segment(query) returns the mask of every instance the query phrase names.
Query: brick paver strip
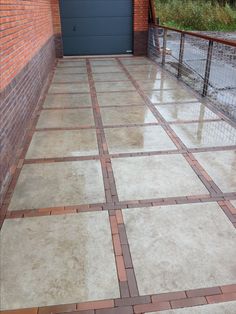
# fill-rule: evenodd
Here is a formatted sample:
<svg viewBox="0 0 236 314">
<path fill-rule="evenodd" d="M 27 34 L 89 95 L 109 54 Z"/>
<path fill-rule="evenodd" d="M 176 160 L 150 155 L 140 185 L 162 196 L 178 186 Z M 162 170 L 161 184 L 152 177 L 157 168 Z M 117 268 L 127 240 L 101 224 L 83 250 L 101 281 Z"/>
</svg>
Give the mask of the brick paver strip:
<svg viewBox="0 0 236 314">
<path fill-rule="evenodd" d="M 139 314 L 148 311 L 146 312 L 166 310 L 171 309 L 171 306 L 169 302 L 160 302 L 158 303 L 147 304 L 135 305 L 134 308 L 134 312 L 135 314 Z"/>
<path fill-rule="evenodd" d="M 0 313 L 5 314 L 37 314 L 38 312 L 38 308 L 30 308 L 28 309 L 21 309 L 17 310 L 1 311 Z"/>
<path fill-rule="evenodd" d="M 235 292 L 236 294 L 236 284 L 232 284 L 232 285 L 221 286 L 221 290 L 223 294 L 231 293 Z"/>
<path fill-rule="evenodd" d="M 206 297 L 207 301 L 209 304 L 216 303 L 231 301 L 232 301 L 236 300 L 236 292 L 234 292 L 232 293 L 223 294 L 208 296 Z"/>
<path fill-rule="evenodd" d="M 176 308 L 189 307 L 194 306 L 207 304 L 207 301 L 205 297 L 192 297 L 194 298 L 189 298 L 185 299 L 175 300 L 170 302 L 172 308 Z"/>
<path fill-rule="evenodd" d="M 67 305 L 60 305 L 44 307 L 39 308 L 38 313 L 39 314 L 49 314 L 53 313 L 70 312 L 76 310 L 76 304 L 69 304 Z"/>
<path fill-rule="evenodd" d="M 189 298 L 194 297 L 208 296 L 213 295 L 221 294 L 222 293 L 220 287 L 215 287 L 211 288 L 206 288 L 191 290 L 187 291 L 186 293 Z"/>
<path fill-rule="evenodd" d="M 133 308 L 130 306 L 126 306 L 128 307 L 123 307 L 110 309 L 98 310 L 97 309 L 96 314 L 133 314 Z"/>
<path fill-rule="evenodd" d="M 83 311 L 81 310 L 101 309 L 114 307 L 114 301 L 112 300 L 104 300 L 102 301 L 86 302 L 78 304 L 77 305 L 77 310 Z"/>
<path fill-rule="evenodd" d="M 181 292 L 176 292 L 164 293 L 152 296 L 152 301 L 153 303 L 165 301 L 169 301 L 174 300 L 183 299 L 187 297 L 185 292 L 183 291 L 179 291 Z"/>
</svg>

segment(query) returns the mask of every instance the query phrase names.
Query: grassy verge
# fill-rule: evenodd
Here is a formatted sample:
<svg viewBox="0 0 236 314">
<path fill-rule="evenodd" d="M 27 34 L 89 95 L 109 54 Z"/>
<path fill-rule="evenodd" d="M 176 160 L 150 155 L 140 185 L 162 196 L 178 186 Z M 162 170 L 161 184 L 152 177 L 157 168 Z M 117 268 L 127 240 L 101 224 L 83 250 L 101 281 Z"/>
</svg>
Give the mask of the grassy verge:
<svg viewBox="0 0 236 314">
<path fill-rule="evenodd" d="M 156 4 L 157 14 L 160 20 L 160 24 L 164 24 L 164 25 L 182 29 L 189 30 L 216 31 L 236 31 L 236 8 L 233 8 L 228 5 L 224 6 L 223 7 L 216 3 L 212 4 L 212 2 L 208 1 L 198 0 L 156 0 Z"/>
</svg>

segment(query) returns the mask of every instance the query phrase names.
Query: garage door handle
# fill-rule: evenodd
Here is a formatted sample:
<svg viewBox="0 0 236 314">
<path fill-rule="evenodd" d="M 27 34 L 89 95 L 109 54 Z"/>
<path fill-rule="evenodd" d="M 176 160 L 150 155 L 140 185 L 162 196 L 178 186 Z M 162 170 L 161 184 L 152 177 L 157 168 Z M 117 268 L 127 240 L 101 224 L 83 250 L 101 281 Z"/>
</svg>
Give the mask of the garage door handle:
<svg viewBox="0 0 236 314">
<path fill-rule="evenodd" d="M 73 31 L 76 31 L 76 26 L 74 25 L 73 27 Z"/>
</svg>

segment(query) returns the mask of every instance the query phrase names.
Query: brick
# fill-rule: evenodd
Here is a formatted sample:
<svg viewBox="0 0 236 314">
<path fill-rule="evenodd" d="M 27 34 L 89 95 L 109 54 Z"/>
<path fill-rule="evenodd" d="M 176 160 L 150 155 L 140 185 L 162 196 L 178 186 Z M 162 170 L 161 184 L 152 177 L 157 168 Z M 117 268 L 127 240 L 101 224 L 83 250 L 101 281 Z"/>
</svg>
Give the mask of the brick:
<svg viewBox="0 0 236 314">
<path fill-rule="evenodd" d="M 121 244 L 128 244 L 128 241 L 126 233 L 124 224 L 119 224 L 118 227 L 119 234 L 120 238 Z"/>
<path fill-rule="evenodd" d="M 118 234 L 115 234 L 112 236 L 113 240 L 114 249 L 115 251 L 115 255 L 120 256 L 118 255 L 122 255 L 122 250 L 120 242 L 120 239 Z"/>
<path fill-rule="evenodd" d="M 116 299 L 115 302 L 115 306 L 127 306 L 140 304 L 144 304 L 151 303 L 151 299 L 150 296 L 139 296 L 141 297 L 136 297 L 120 299 Z"/>
<path fill-rule="evenodd" d="M 96 309 L 101 309 L 114 307 L 114 301 L 112 300 L 103 300 L 101 301 L 94 301 L 81 303 L 77 304 L 77 309 L 78 311 Z"/>
<path fill-rule="evenodd" d="M 138 288 L 135 276 L 134 270 L 132 269 L 126 269 L 126 271 L 128 282 L 129 289 L 131 297 L 134 297 L 139 295 Z"/>
<path fill-rule="evenodd" d="M 205 288 L 193 290 L 186 291 L 186 293 L 189 298 L 194 297 L 208 296 L 211 295 L 220 294 L 221 292 L 220 288 L 218 287 L 214 287 L 212 288 Z"/>
<path fill-rule="evenodd" d="M 116 218 L 115 216 L 111 216 L 109 217 L 110 221 L 112 234 L 118 234 L 118 228 Z"/>
<path fill-rule="evenodd" d="M 153 303 L 165 301 L 168 301 L 182 299 L 186 298 L 186 295 L 184 291 L 180 291 L 182 292 L 174 292 L 166 293 L 155 295 L 152 296 L 152 301 Z"/>
<path fill-rule="evenodd" d="M 38 313 L 39 314 L 55 314 L 63 312 L 68 312 L 66 313 L 76 310 L 76 304 L 70 304 L 68 305 L 59 305 L 44 307 L 39 308 Z"/>
<path fill-rule="evenodd" d="M 125 244 L 123 244 L 122 247 L 123 256 L 124 258 L 125 268 L 133 268 L 133 266 L 130 252 L 129 245 Z"/>
<path fill-rule="evenodd" d="M 236 300 L 236 292 L 231 293 L 223 294 L 208 296 L 206 297 L 209 304 L 210 303 L 217 303 L 231 301 Z"/>
<path fill-rule="evenodd" d="M 190 298 L 177 300 L 171 301 L 171 304 L 172 308 L 176 308 L 189 307 L 194 306 L 207 304 L 206 298 L 202 297 L 198 297 L 194 298 Z"/>
<path fill-rule="evenodd" d="M 221 286 L 221 291 L 224 293 L 222 294 L 236 292 L 236 284 L 231 284 L 233 285 L 229 285 Z"/>
<path fill-rule="evenodd" d="M 160 302 L 158 303 L 152 303 L 148 304 L 136 305 L 134 307 L 134 313 L 138 313 L 137 314 L 145 312 L 158 311 L 171 309 L 170 303 L 168 302 Z"/>
<path fill-rule="evenodd" d="M 125 268 L 124 263 L 123 256 L 116 256 L 116 263 L 117 267 L 118 277 L 120 281 L 127 281 L 126 271 Z"/>
<path fill-rule="evenodd" d="M 1 311 L 1 314 L 37 314 L 38 310 L 38 308 L 32 308 L 28 309 L 24 309 L 14 310 Z"/>
<path fill-rule="evenodd" d="M 117 223 L 119 224 L 123 224 L 124 223 L 123 218 L 122 211 L 120 210 L 116 210 L 116 215 Z"/>
<path fill-rule="evenodd" d="M 110 309 L 101 310 L 97 310 L 96 313 L 97 314 L 133 314 L 133 310 L 131 306 L 127 307 L 123 307 Z"/>
<path fill-rule="evenodd" d="M 86 310 L 84 311 L 75 311 L 69 312 L 69 314 L 95 314 L 95 311 L 93 310 Z M 68 314 L 68 312 L 67 313 L 65 312 L 63 313 L 59 313 L 62 314 Z"/>
<path fill-rule="evenodd" d="M 124 282 L 119 282 L 120 290 L 120 294 L 122 298 L 125 298 L 130 297 L 129 289 L 128 286 L 128 282 L 126 281 L 122 281 Z"/>
</svg>

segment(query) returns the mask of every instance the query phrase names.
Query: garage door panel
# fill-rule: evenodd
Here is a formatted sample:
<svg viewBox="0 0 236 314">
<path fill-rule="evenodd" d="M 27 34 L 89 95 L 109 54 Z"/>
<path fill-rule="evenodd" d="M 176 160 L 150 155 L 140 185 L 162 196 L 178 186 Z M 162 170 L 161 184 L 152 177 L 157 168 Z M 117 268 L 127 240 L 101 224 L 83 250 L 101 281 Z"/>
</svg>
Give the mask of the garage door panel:
<svg viewBox="0 0 236 314">
<path fill-rule="evenodd" d="M 97 54 L 122 54 L 128 52 L 123 49 L 127 47 L 131 50 L 132 48 L 130 44 L 130 36 L 116 36 L 115 38 L 112 36 L 93 36 L 89 37 L 85 36 L 86 37 L 79 37 L 80 46 L 75 45 L 75 37 L 66 37 L 64 41 L 64 51 L 65 55 L 93 55 L 95 49 Z"/>
<path fill-rule="evenodd" d="M 102 17 L 111 16 L 131 16 L 132 8 L 132 1 L 128 0 L 61 0 L 61 7 L 62 17 L 89 17 L 104 16 Z"/>
<path fill-rule="evenodd" d="M 60 0 L 60 7 L 62 27 L 62 32 L 64 55 L 108 54 L 113 54 L 132 53 L 132 7 L 133 0 Z"/>
<path fill-rule="evenodd" d="M 63 22 L 63 34 L 65 37 L 70 36 L 74 37 L 79 36 L 90 36 L 113 35 L 113 36 L 120 35 L 129 35 L 130 33 L 129 31 L 132 25 L 130 18 L 124 17 L 117 17 L 115 18 L 102 18 L 104 19 L 98 18 L 81 19 L 75 18 L 65 19 Z"/>
</svg>

